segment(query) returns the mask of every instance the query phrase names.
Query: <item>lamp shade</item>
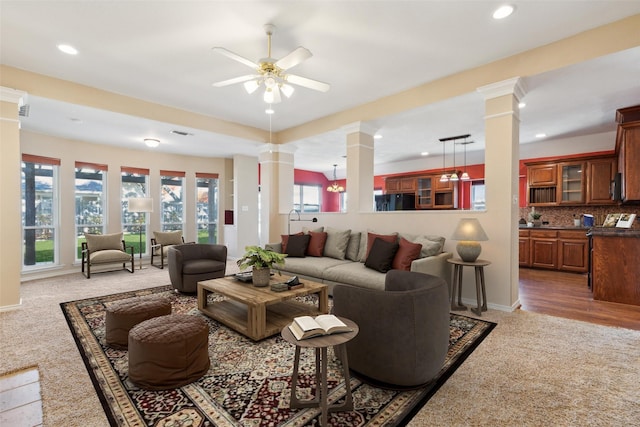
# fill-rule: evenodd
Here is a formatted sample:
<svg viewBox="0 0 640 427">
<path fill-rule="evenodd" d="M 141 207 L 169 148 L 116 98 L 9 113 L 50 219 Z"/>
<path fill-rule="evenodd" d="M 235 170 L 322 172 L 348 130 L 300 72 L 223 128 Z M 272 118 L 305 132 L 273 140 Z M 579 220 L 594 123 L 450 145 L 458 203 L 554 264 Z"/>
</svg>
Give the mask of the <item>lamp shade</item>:
<svg viewBox="0 0 640 427">
<path fill-rule="evenodd" d="M 128 212 L 153 212 L 153 198 L 128 198 Z"/>
<path fill-rule="evenodd" d="M 481 246 L 479 241 L 487 241 L 488 238 L 478 220 L 474 218 L 462 218 L 459 222 L 450 239 L 459 241 L 456 247 L 458 254 L 463 261 L 468 262 L 475 262 L 481 252 Z"/>
</svg>

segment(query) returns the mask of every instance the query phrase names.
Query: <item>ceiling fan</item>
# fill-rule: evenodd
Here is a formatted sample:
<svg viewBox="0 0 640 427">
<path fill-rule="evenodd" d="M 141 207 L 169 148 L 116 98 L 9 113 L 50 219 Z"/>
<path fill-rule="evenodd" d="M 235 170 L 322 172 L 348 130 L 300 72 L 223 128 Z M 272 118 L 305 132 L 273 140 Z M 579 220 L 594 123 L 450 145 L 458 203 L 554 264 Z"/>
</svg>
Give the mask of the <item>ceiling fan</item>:
<svg viewBox="0 0 640 427">
<path fill-rule="evenodd" d="M 276 27 L 270 23 L 264 26 L 268 39 L 268 50 L 267 57 L 260 59 L 257 63 L 250 60 L 221 47 L 214 47 L 213 51 L 217 52 L 243 64 L 255 70 L 255 74 L 250 74 L 214 83 L 213 87 L 221 87 L 244 82 L 244 87 L 249 94 L 253 93 L 264 83 L 265 89 L 263 98 L 265 102 L 272 104 L 281 102 L 281 91 L 288 99 L 294 91 L 292 84 L 323 92 L 328 92 L 330 84 L 295 75 L 285 72 L 311 57 L 312 53 L 304 47 L 299 47 L 282 58 L 278 60 L 271 57 L 271 37 Z"/>
</svg>

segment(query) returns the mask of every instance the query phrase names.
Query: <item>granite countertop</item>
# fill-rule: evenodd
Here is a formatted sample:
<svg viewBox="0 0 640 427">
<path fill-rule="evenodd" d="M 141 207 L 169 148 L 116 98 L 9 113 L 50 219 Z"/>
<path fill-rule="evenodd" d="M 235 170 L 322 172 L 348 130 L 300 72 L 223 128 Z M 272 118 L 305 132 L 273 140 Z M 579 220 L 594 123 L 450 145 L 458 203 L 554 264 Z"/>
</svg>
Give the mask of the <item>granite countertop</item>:
<svg viewBox="0 0 640 427">
<path fill-rule="evenodd" d="M 588 234 L 598 236 L 625 237 L 640 238 L 640 230 L 632 228 L 631 229 L 611 227 L 593 227 Z"/>
<path fill-rule="evenodd" d="M 560 226 L 548 225 L 544 225 L 537 227 L 529 227 L 523 224 L 519 224 L 519 229 L 524 229 L 543 230 L 547 229 L 548 230 L 580 230 L 589 231 L 591 227 L 577 226 Z"/>
</svg>

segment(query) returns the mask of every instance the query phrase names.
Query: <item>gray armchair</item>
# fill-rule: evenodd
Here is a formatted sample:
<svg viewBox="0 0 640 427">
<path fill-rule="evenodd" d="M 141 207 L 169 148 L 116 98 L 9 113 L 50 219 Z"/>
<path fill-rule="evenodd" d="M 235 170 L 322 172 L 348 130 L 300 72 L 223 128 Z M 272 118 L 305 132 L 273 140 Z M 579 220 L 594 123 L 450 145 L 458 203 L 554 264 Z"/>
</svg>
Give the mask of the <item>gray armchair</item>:
<svg viewBox="0 0 640 427">
<path fill-rule="evenodd" d="M 185 244 L 183 245 L 176 245 L 168 247 L 168 263 L 170 280 L 174 288 L 180 292 L 191 293 L 197 292 L 197 282 L 225 276 L 226 267 L 227 253 L 227 246 L 212 244 Z"/>
<path fill-rule="evenodd" d="M 173 245 L 177 245 L 184 244 L 184 238 L 182 235 L 182 231 L 178 230 L 179 231 L 173 231 L 163 232 L 155 231 L 153 232 L 154 236 L 151 240 L 151 259 L 150 264 L 158 268 L 163 269 L 165 264 L 165 260 L 168 255 L 168 248 Z M 160 264 L 154 263 L 154 258 L 160 257 Z"/>
<path fill-rule="evenodd" d="M 449 314 L 448 287 L 442 278 L 421 273 L 397 270 L 391 270 L 386 275 L 384 291 L 345 285 L 335 285 L 333 291 L 333 313 L 338 316 L 343 316 L 356 322 L 360 330 L 358 335 L 346 344 L 350 369 L 374 382 L 401 387 L 414 387 L 430 382 L 440 370 L 448 353 L 450 319 Z"/>
<path fill-rule="evenodd" d="M 121 268 L 127 270 L 132 273 L 134 272 L 134 257 L 133 246 L 127 246 L 123 238 L 123 232 L 119 233 L 107 234 L 102 235 L 85 233 L 85 237 L 86 241 L 81 244 L 82 251 L 81 268 L 82 273 L 89 279 L 91 276 L 91 268 L 98 265 L 117 264 L 121 264 Z M 125 266 L 131 262 L 131 268 L 129 269 Z"/>
</svg>

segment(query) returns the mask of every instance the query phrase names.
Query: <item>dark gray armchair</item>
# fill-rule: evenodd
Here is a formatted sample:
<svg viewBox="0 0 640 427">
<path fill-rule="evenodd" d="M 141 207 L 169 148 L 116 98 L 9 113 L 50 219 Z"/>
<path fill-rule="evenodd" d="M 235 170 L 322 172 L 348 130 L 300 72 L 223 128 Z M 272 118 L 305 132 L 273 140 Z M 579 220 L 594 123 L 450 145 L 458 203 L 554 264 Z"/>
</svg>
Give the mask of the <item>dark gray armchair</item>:
<svg viewBox="0 0 640 427">
<path fill-rule="evenodd" d="M 183 245 L 175 245 L 168 248 L 168 263 L 170 280 L 174 288 L 180 292 L 191 293 L 197 292 L 197 282 L 210 279 L 222 277 L 226 274 L 227 247 L 222 245 L 210 244 L 185 244 Z"/>
<path fill-rule="evenodd" d="M 441 278 L 421 273 L 397 270 L 387 272 L 384 291 L 369 289 L 347 285 L 335 285 L 333 291 L 333 313 L 338 316 L 343 316 L 356 322 L 360 330 L 357 336 L 346 344 L 350 369 L 375 382 L 390 386 L 413 387 L 427 383 L 432 380 L 442 367 L 448 350 L 449 340 L 449 307 L 447 283 Z"/>
</svg>

